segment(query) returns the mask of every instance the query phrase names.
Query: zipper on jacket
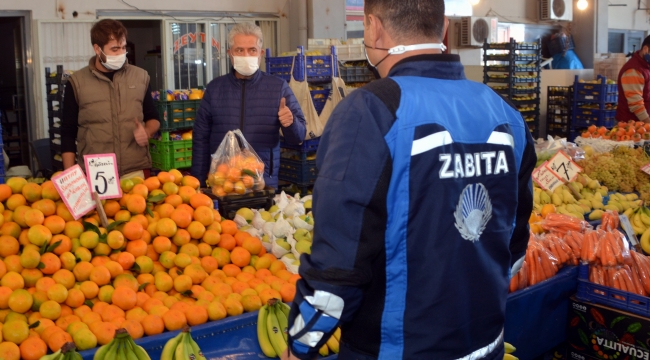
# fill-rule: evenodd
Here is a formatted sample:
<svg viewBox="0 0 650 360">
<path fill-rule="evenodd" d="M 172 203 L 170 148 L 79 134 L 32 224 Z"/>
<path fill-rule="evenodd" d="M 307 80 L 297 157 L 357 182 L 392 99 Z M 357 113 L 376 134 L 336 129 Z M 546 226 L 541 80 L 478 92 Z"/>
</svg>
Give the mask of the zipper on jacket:
<svg viewBox="0 0 650 360">
<path fill-rule="evenodd" d="M 244 129 L 244 123 L 245 107 L 244 109 L 245 103 L 245 87 L 246 81 L 244 80 L 242 80 L 242 94 L 241 105 L 240 124 L 240 129 L 243 133 Z"/>
</svg>

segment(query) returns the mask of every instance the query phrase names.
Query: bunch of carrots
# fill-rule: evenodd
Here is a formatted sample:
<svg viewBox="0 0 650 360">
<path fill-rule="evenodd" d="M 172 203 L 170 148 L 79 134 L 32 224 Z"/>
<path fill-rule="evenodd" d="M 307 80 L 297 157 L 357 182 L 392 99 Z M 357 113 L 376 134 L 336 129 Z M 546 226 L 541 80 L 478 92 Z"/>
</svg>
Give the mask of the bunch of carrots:
<svg viewBox="0 0 650 360">
<path fill-rule="evenodd" d="M 511 280 L 509 291 L 513 292 L 536 284 L 552 277 L 565 265 L 578 265 L 580 261 L 587 262 L 593 264 L 597 262 L 605 266 L 626 265 L 630 266 L 632 262 L 630 251 L 624 246 L 625 236 L 617 229 L 619 224 L 618 213 L 611 211 L 606 211 L 603 215 L 601 225 L 598 230 L 593 230 L 589 223 L 563 214 L 549 213 L 539 224 L 547 233 L 538 235 L 531 232 L 528 246 L 522 267 Z M 650 277 L 650 267 L 647 273 Z"/>
</svg>

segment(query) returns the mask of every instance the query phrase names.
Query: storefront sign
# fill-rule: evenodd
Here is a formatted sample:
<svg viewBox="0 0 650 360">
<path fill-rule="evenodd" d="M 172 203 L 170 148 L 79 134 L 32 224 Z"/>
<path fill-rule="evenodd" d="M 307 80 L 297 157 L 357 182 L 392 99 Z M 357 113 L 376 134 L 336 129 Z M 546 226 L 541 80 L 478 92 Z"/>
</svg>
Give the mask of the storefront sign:
<svg viewBox="0 0 650 360">
<path fill-rule="evenodd" d="M 557 175 L 546 167 L 548 162 L 545 162 L 532 172 L 532 176 L 533 180 L 544 190 L 548 190 L 552 191 L 563 184 L 562 179 Z"/>
<path fill-rule="evenodd" d="M 571 182 L 575 180 L 577 176 L 582 170 L 567 154 L 562 151 L 558 151 L 546 164 L 545 166 L 565 182 Z"/>
<path fill-rule="evenodd" d="M 174 53 L 177 53 L 181 48 L 190 44 L 196 43 L 198 41 L 205 43 L 206 41 L 206 34 L 203 32 L 198 32 L 194 33 L 188 33 L 182 36 L 174 41 Z M 217 49 L 218 52 L 220 52 L 220 43 L 213 37 L 211 41 L 211 46 Z"/>
<path fill-rule="evenodd" d="M 122 193 L 117 167 L 115 153 L 109 154 L 102 154 L 84 155 L 85 166 L 87 173 L 87 180 L 92 192 L 96 192 L 101 200 L 107 199 L 118 198 L 122 197 Z"/>
<path fill-rule="evenodd" d="M 86 178 L 80 166 L 78 164 L 51 178 L 51 180 L 68 209 L 75 220 L 80 218 L 95 208 L 96 204 L 92 197 L 91 191 Z"/>
</svg>

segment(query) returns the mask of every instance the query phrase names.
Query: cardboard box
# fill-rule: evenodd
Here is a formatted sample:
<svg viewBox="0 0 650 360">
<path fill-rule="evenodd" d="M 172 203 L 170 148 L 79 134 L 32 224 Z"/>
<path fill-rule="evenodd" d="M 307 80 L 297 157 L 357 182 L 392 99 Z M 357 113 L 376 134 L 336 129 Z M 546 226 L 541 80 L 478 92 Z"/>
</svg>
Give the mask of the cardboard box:
<svg viewBox="0 0 650 360">
<path fill-rule="evenodd" d="M 578 300 L 573 296 L 570 300 L 567 333 L 567 358 L 574 360 L 595 360 L 610 359 L 617 360 L 650 359 L 650 319 L 612 308 Z"/>
<path fill-rule="evenodd" d="M 618 75 L 621 69 L 627 61 L 625 54 L 621 53 L 595 53 L 594 56 L 594 79 L 599 75 L 604 76 L 609 80 L 618 81 Z"/>
</svg>

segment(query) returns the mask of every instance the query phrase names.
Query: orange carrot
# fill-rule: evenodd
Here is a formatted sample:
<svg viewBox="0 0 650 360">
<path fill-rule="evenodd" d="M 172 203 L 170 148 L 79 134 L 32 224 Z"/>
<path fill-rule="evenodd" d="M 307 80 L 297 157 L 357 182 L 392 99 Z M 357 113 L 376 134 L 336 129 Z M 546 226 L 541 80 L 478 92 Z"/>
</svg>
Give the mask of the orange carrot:
<svg viewBox="0 0 650 360">
<path fill-rule="evenodd" d="M 588 245 L 589 248 L 587 253 L 588 257 L 587 256 L 587 261 L 591 263 L 595 262 L 597 258 L 597 244 L 596 233 L 593 231 L 591 231 L 588 236 L 589 240 Z M 587 235 L 585 235 L 585 238 L 587 238 Z"/>
<path fill-rule="evenodd" d="M 619 243 L 611 232 L 606 232 L 605 235 L 604 239 L 609 242 L 609 244 L 612 250 L 614 256 L 617 263 L 622 265 L 624 262 L 623 256 L 622 254 L 622 250 Z"/>
</svg>

